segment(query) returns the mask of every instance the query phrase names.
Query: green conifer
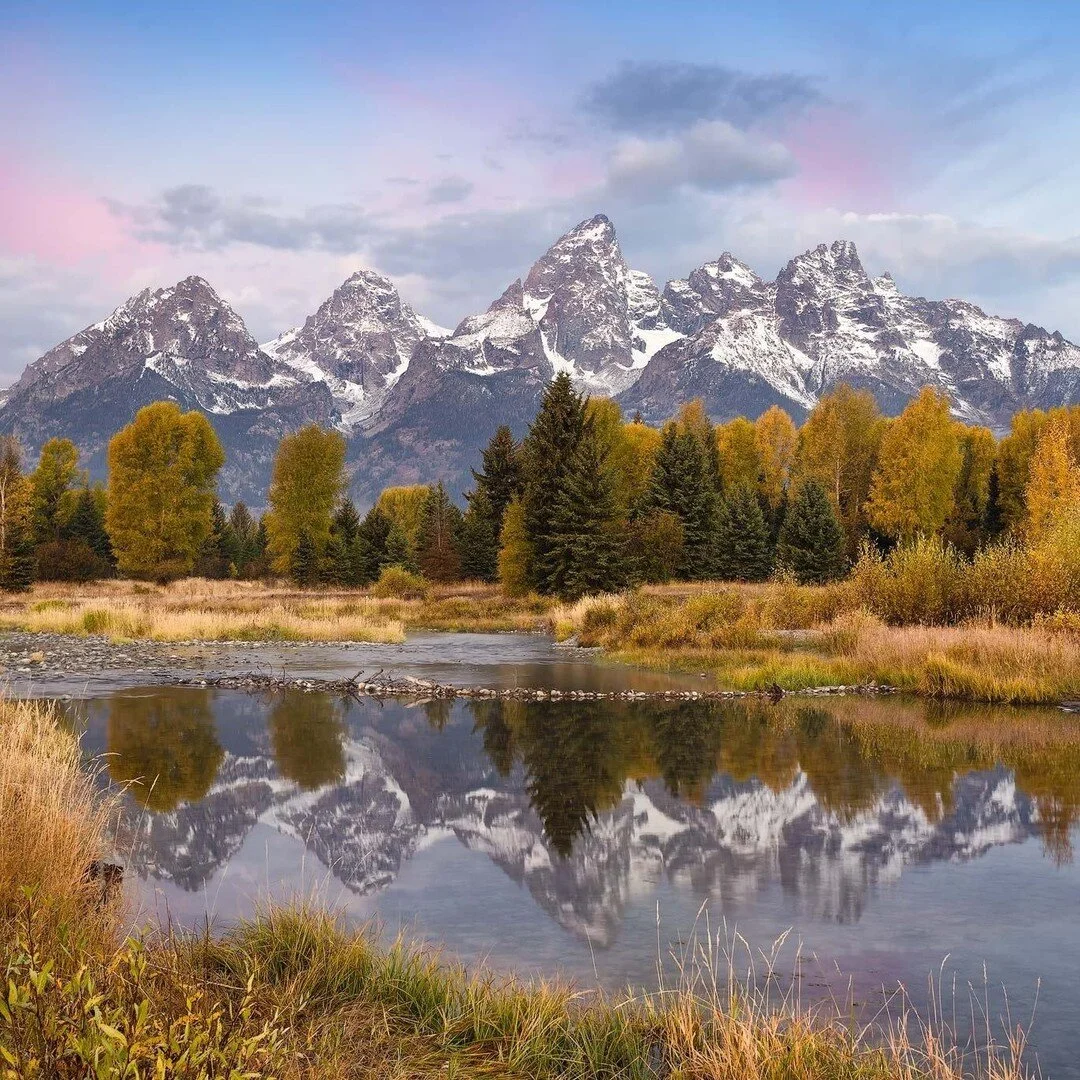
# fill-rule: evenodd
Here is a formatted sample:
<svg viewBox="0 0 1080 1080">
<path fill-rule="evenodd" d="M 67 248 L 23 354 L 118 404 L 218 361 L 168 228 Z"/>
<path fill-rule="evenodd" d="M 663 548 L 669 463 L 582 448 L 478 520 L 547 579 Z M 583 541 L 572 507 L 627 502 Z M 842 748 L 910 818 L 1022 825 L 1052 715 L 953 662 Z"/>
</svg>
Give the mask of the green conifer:
<svg viewBox="0 0 1080 1080">
<path fill-rule="evenodd" d="M 709 577 L 713 573 L 714 538 L 717 498 L 710 460 L 697 437 L 691 431 L 680 431 L 676 423 L 669 423 L 663 430 L 644 504 L 644 511 L 668 511 L 678 515 L 683 525 L 683 544 L 678 576 L 685 579 L 698 580 Z"/>
<path fill-rule="evenodd" d="M 586 426 L 586 404 L 582 396 L 575 391 L 568 375 L 564 372 L 558 375 L 546 389 L 537 415 L 522 446 L 523 472 L 523 503 L 525 530 L 531 549 L 530 584 L 542 594 L 555 591 L 552 576 L 557 560 L 553 558 L 555 528 L 553 522 L 556 503 L 572 458 Z"/>
<path fill-rule="evenodd" d="M 461 572 L 464 579 L 492 582 L 497 578 L 499 542 L 491 501 L 486 489 L 478 483 L 476 491 L 469 496 L 469 504 L 462 521 L 461 536 Z"/>
<path fill-rule="evenodd" d="M 729 494 L 721 500 L 717 515 L 716 538 L 716 572 L 724 578 L 746 581 L 763 581 L 772 573 L 773 557 L 769 528 L 754 490 L 745 484 L 737 484 Z"/>
<path fill-rule="evenodd" d="M 421 572 L 429 581 L 446 582 L 459 580 L 461 575 L 461 558 L 458 546 L 462 524 L 462 514 L 450 499 L 441 481 L 431 488 L 423 506 L 418 542 L 417 559 Z"/>
<path fill-rule="evenodd" d="M 521 494 L 522 478 L 521 450 L 507 425 L 501 425 L 482 453 L 482 470 L 472 472 L 477 492 L 483 491 L 489 503 L 491 520 L 498 540 L 506 508 L 512 499 Z"/>
<path fill-rule="evenodd" d="M 616 509 L 612 479 L 605 469 L 592 427 L 587 426 L 563 476 L 552 516 L 552 533 L 545 571 L 550 590 L 562 598 L 572 600 L 592 592 L 608 592 L 622 588 L 626 581 L 625 541 Z"/>
<path fill-rule="evenodd" d="M 801 484 L 786 514 L 778 540 L 777 559 L 780 566 L 792 573 L 801 584 L 822 584 L 839 578 L 845 571 L 847 559 L 845 533 L 826 491 L 819 481 L 812 479 Z"/>
<path fill-rule="evenodd" d="M 367 585 L 374 583 L 378 578 L 383 568 L 392 563 L 388 550 L 388 541 L 391 530 L 391 522 L 377 506 L 372 508 L 364 518 L 357 531 L 357 545 L 359 577 L 360 584 Z"/>
<path fill-rule="evenodd" d="M 312 588 L 320 582 L 320 561 L 318 552 L 309 533 L 305 530 L 300 532 L 296 546 L 290 558 L 290 577 L 295 584 L 303 588 Z"/>
</svg>

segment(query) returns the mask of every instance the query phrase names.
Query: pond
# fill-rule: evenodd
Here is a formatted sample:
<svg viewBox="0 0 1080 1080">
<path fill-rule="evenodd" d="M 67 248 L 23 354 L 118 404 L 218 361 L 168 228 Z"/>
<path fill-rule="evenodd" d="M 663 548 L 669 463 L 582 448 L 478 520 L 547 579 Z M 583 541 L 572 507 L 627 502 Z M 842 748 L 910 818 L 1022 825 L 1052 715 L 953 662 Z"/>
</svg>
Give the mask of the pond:
<svg viewBox="0 0 1080 1080">
<path fill-rule="evenodd" d="M 993 1022 L 1008 1004 L 1014 1022 L 1027 1021 L 1038 998 L 1031 1040 L 1045 1074 L 1080 1077 L 1077 974 L 1080 969 L 1080 873 L 1073 858 L 1080 816 L 1080 718 L 1056 711 L 934 706 L 900 699 L 787 698 L 782 701 L 679 702 L 353 701 L 316 693 L 260 696 L 214 689 L 125 686 L 98 690 L 66 707 L 85 726 L 87 751 L 106 754 L 113 781 L 153 780 L 127 794 L 121 849 L 144 909 L 187 926 L 248 915 L 261 899 L 315 894 L 359 921 L 378 918 L 389 935 L 403 927 L 464 960 L 523 974 L 559 974 L 586 986 L 655 988 L 662 967 L 719 926 L 764 950 L 791 928 L 778 970 L 791 977 L 800 946 L 802 999 L 831 995 L 873 1012 L 900 980 L 923 1007 L 932 971 L 962 1011 L 970 1009 L 968 986 L 989 981 Z M 614 678 L 655 679 L 557 655 L 541 639 L 501 640 L 501 670 L 477 673 L 468 649 L 454 641 L 426 670 L 399 658 L 398 670 L 434 675 L 460 647 L 468 680 L 494 685 L 525 677 L 566 688 L 609 688 Z M 326 651 L 300 665 L 329 676 L 347 664 Z M 517 650 L 537 650 L 530 673 Z"/>
</svg>

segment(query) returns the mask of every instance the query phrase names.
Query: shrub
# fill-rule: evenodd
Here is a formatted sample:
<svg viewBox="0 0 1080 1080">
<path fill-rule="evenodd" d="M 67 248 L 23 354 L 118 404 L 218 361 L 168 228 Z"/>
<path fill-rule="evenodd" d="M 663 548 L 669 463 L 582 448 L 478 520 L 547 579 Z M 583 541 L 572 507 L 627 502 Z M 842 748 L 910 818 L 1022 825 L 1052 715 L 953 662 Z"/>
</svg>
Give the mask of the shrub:
<svg viewBox="0 0 1080 1080">
<path fill-rule="evenodd" d="M 913 624 L 947 625 L 965 616 L 964 566 L 955 550 L 938 539 L 923 537 L 897 547 L 885 558 L 865 547 L 849 583 L 849 594 L 857 606 L 861 606 L 893 625 Z"/>
<path fill-rule="evenodd" d="M 424 600 L 428 598 L 430 587 L 426 579 L 399 566 L 390 566 L 383 569 L 378 580 L 372 588 L 373 595 L 385 599 Z"/>
</svg>

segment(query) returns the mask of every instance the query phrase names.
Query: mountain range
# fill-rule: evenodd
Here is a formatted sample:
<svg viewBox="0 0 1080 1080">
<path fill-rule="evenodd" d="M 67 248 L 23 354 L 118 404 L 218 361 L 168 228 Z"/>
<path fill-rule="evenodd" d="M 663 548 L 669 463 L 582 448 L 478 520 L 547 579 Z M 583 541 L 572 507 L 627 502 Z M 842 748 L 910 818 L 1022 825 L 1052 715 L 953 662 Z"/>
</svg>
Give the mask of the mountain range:
<svg viewBox="0 0 1080 1080">
<path fill-rule="evenodd" d="M 227 452 L 220 495 L 263 506 L 272 458 L 280 436 L 311 420 L 336 427 L 348 436 L 353 495 L 365 505 L 387 484 L 443 481 L 460 492 L 487 439 L 501 422 L 523 435 L 547 382 L 563 371 L 588 393 L 615 397 L 626 411 L 660 423 L 690 399 L 701 398 L 714 420 L 757 415 L 775 403 L 800 420 L 826 390 L 841 381 L 872 390 L 885 412 L 895 414 L 925 384 L 947 392 L 959 417 L 1003 429 L 1016 409 L 1080 402 L 1080 348 L 1055 331 L 988 314 L 961 299 L 931 300 L 903 295 L 889 274 L 870 278 L 852 242 L 823 244 L 794 258 L 768 283 L 729 252 L 659 289 L 647 274 L 627 267 L 610 220 L 598 214 L 566 234 L 484 311 L 467 317 L 449 331 L 415 312 L 386 277 L 367 269 L 353 274 L 301 325 L 260 346 L 237 313 L 200 276 L 137 294 L 105 319 L 77 333 L 28 366 L 17 382 L 0 396 L 0 433 L 16 434 L 31 455 L 52 435 L 76 441 L 92 475 L 103 475 L 106 442 L 143 404 L 166 398 L 208 414 Z"/>
</svg>

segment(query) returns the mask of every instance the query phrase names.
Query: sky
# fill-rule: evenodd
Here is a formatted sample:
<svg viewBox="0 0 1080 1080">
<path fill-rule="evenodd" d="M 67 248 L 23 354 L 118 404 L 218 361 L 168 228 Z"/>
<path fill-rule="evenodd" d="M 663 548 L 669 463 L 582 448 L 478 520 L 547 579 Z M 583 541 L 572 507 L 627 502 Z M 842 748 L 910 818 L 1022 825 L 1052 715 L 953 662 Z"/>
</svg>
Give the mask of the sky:
<svg viewBox="0 0 1080 1080">
<path fill-rule="evenodd" d="M 627 261 L 662 283 L 730 250 L 769 279 L 793 256 L 823 241 L 854 240 L 870 273 L 890 270 L 903 292 L 955 297 L 1080 337 L 1080 5 L 962 0 L 873 5 L 846 0 L 723 2 L 400 0 L 396 3 L 121 3 L 0 0 L 0 386 L 12 382 L 27 363 L 142 290 L 200 273 L 237 309 L 261 342 L 300 322 L 355 269 L 368 266 L 389 275 L 416 310 L 447 326 L 486 306 L 563 232 L 597 212 L 612 218 Z"/>
</svg>

